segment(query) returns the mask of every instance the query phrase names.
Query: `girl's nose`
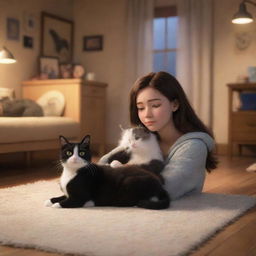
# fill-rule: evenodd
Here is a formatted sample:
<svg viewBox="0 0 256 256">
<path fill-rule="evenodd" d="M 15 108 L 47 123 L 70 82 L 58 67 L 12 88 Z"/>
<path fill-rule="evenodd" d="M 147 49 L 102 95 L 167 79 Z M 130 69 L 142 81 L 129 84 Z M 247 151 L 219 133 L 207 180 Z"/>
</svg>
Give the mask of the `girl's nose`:
<svg viewBox="0 0 256 256">
<path fill-rule="evenodd" d="M 150 108 L 146 108 L 145 113 L 145 117 L 152 117 L 152 112 Z"/>
</svg>

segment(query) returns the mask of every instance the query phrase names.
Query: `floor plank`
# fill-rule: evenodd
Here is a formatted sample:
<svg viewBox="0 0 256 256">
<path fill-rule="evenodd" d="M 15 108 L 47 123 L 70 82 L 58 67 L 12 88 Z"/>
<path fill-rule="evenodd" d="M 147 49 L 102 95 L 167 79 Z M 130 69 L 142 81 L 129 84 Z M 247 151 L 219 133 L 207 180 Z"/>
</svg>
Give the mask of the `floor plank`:
<svg viewBox="0 0 256 256">
<path fill-rule="evenodd" d="M 211 256 L 230 256 L 256 256 L 256 206 L 233 223 L 229 225 L 219 232 L 212 238 L 206 242 L 198 249 L 190 254 L 192 256 L 202 256 L 206 255 Z M 255 159 L 246 157 L 236 157 L 231 159 L 226 157 L 219 157 L 220 163 L 218 169 L 207 175 L 203 192 L 216 193 L 237 194 L 252 195 L 256 196 L 256 172 L 250 173 L 245 171 L 246 167 L 255 161 Z M 50 162 L 45 165 L 33 166 L 30 168 L 22 168 L 18 167 L 6 168 L 1 167 L 0 172 L 0 188 L 22 184 L 39 180 L 46 180 L 56 178 L 60 175 L 60 171 L 58 171 L 54 162 Z M 0 246 L 0 256 L 59 256 L 60 254 L 49 253 L 33 250 Z M 94 162 L 98 159 L 94 158 Z"/>
</svg>

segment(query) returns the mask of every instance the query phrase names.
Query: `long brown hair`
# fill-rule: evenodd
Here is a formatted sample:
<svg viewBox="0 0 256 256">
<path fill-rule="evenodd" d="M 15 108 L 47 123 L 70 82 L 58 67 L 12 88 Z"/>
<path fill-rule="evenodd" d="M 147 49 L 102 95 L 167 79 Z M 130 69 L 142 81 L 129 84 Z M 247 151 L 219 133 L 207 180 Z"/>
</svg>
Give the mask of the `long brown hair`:
<svg viewBox="0 0 256 256">
<path fill-rule="evenodd" d="M 173 114 L 173 121 L 175 126 L 177 130 L 184 134 L 190 132 L 204 132 L 208 134 L 213 138 L 213 134 L 204 124 L 198 117 L 189 102 L 183 89 L 177 80 L 170 74 L 166 72 L 158 72 L 156 73 L 152 72 L 136 80 L 131 90 L 130 95 L 130 121 L 132 125 L 143 125 L 140 120 L 138 115 L 138 111 L 136 102 L 138 93 L 143 89 L 147 87 L 151 87 L 157 90 L 170 100 L 170 102 L 176 100 L 179 104 L 179 108 Z M 208 152 L 206 163 L 206 168 L 209 172 L 217 167 L 217 160 L 213 153 L 214 152 Z"/>
</svg>

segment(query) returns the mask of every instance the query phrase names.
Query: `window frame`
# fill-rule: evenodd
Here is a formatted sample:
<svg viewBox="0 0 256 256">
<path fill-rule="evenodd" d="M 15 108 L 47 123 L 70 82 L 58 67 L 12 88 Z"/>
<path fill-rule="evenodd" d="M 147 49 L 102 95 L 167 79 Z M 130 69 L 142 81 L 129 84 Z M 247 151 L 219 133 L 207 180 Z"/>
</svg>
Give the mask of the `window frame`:
<svg viewBox="0 0 256 256">
<path fill-rule="evenodd" d="M 165 34 L 164 43 L 165 47 L 167 47 L 168 43 L 168 29 L 167 18 L 171 17 L 175 17 L 178 16 L 177 13 L 177 7 L 174 5 L 170 6 L 168 6 L 156 7 L 154 10 L 154 19 L 157 18 L 165 18 Z M 171 52 L 177 52 L 177 47 L 175 48 L 165 48 L 160 50 L 159 49 L 157 50 L 153 49 L 153 56 L 158 53 L 163 53 L 164 55 L 164 60 L 163 65 L 166 70 L 167 70 L 168 64 L 168 53 Z"/>
</svg>

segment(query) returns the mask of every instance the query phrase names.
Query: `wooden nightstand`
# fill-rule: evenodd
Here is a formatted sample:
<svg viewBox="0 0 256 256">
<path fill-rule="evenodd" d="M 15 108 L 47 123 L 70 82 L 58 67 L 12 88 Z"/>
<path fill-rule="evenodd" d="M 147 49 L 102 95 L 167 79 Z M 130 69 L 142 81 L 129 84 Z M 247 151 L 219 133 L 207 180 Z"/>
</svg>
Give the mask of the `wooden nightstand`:
<svg viewBox="0 0 256 256">
<path fill-rule="evenodd" d="M 241 155 L 242 145 L 256 145 L 256 110 L 234 110 L 234 92 L 240 93 L 243 92 L 256 92 L 256 83 L 233 83 L 231 84 L 227 84 L 229 91 L 228 98 L 229 96 L 229 108 L 228 143 L 228 155 L 231 157 L 233 154 L 234 145 L 238 145 L 239 149 L 239 155 Z"/>
</svg>

